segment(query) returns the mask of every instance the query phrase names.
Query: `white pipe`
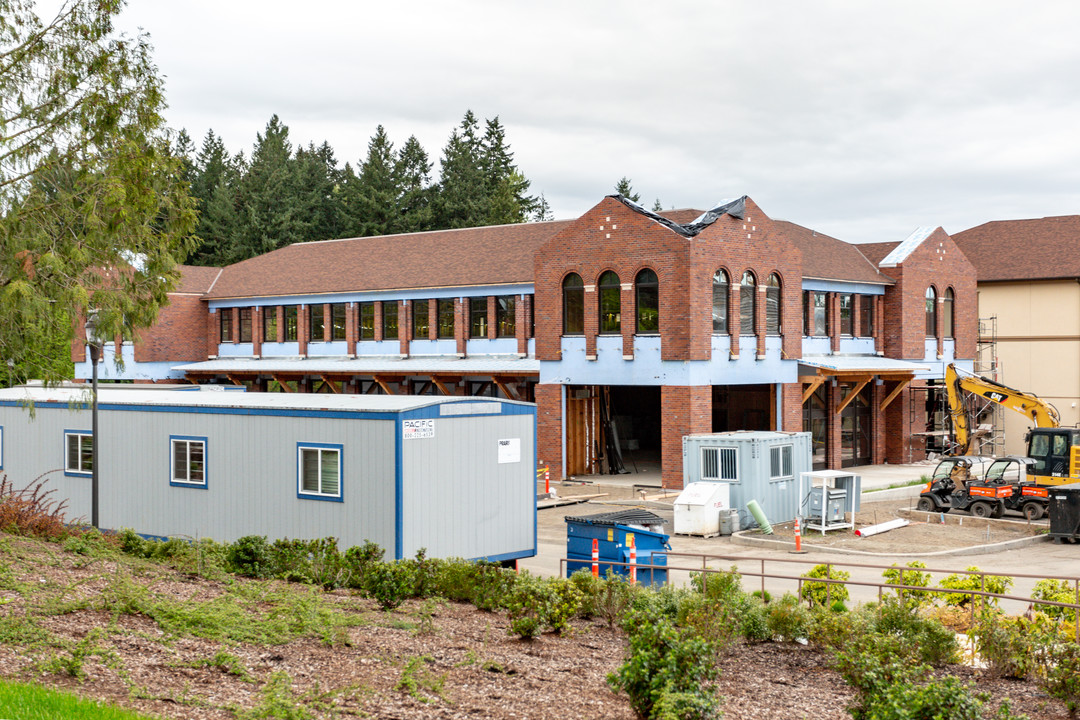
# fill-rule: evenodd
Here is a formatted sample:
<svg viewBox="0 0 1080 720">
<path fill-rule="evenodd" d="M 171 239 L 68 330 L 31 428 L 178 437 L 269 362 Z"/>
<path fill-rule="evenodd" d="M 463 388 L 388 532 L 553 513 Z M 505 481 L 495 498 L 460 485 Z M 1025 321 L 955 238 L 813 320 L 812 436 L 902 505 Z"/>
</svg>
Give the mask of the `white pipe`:
<svg viewBox="0 0 1080 720">
<path fill-rule="evenodd" d="M 855 530 L 855 535 L 861 537 L 869 536 L 906 526 L 910 524 L 909 520 L 899 518 L 875 525 L 869 526 L 860 530 Z"/>
</svg>

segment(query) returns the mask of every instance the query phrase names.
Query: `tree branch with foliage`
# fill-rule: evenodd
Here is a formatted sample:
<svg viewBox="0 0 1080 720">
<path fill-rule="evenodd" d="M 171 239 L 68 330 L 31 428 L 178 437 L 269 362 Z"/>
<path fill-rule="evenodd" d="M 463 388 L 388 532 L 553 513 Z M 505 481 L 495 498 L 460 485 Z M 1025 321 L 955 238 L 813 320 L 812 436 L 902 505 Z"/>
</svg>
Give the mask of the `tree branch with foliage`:
<svg viewBox="0 0 1080 720">
<path fill-rule="evenodd" d="M 73 319 L 84 315 L 89 306 L 96 307 L 104 336 L 129 336 L 137 328 L 149 326 L 180 276 L 176 266 L 194 246 L 195 209 L 183 180 L 184 164 L 172 154 L 164 121 L 165 100 L 147 37 L 116 36 L 112 24 L 123 5 L 119 0 L 70 0 L 51 19 L 43 23 L 27 0 L 0 0 L 0 359 L 21 365 L 20 376 L 35 374 L 49 381 L 65 377 L 58 364 L 41 363 L 34 353 L 74 337 Z"/>
</svg>

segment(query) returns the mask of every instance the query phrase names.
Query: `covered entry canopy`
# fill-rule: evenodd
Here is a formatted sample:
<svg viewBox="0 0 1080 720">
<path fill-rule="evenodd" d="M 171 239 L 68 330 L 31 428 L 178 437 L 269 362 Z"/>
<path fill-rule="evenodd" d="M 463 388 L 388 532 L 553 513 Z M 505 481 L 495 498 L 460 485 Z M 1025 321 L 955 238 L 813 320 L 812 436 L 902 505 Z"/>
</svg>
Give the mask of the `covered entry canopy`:
<svg viewBox="0 0 1080 720">
<path fill-rule="evenodd" d="M 924 373 L 932 370 L 930 366 L 909 361 L 894 359 L 873 355 L 831 355 L 816 357 L 804 357 L 799 360 L 799 380 L 807 386 L 801 397 L 804 404 L 827 379 L 854 384 L 852 388 L 837 406 L 835 412 L 839 415 L 873 378 L 898 382 L 896 386 L 882 401 L 878 411 L 883 411 L 911 382 L 917 373 Z"/>
</svg>

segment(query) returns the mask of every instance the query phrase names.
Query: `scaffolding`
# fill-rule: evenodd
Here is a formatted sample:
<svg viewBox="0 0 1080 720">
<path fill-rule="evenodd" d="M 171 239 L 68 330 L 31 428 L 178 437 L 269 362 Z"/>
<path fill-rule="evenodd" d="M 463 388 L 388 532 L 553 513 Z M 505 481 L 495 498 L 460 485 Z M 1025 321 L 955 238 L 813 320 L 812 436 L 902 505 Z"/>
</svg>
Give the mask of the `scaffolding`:
<svg viewBox="0 0 1080 720">
<path fill-rule="evenodd" d="M 982 401 L 973 409 L 976 429 L 976 442 L 977 454 L 988 456 L 1003 456 L 1005 444 L 1003 406 L 990 401 Z M 979 375 L 1000 382 L 1000 367 L 997 352 L 997 316 L 979 319 L 978 334 L 974 372 Z"/>
</svg>

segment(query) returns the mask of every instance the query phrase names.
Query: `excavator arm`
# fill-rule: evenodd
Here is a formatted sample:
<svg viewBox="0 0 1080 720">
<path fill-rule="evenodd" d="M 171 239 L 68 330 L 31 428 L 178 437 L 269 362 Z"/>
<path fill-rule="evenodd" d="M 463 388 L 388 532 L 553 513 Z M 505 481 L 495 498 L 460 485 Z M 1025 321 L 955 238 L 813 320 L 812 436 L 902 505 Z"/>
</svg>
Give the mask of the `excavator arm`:
<svg viewBox="0 0 1080 720">
<path fill-rule="evenodd" d="M 1037 427 L 1060 427 L 1060 415 L 1054 406 L 1032 394 L 1017 390 L 987 378 L 960 370 L 950 363 L 946 369 L 945 380 L 950 414 L 958 447 L 957 454 L 964 455 L 971 453 L 973 419 L 965 402 L 965 392 L 991 401 L 1021 414 L 1034 422 Z"/>
</svg>

